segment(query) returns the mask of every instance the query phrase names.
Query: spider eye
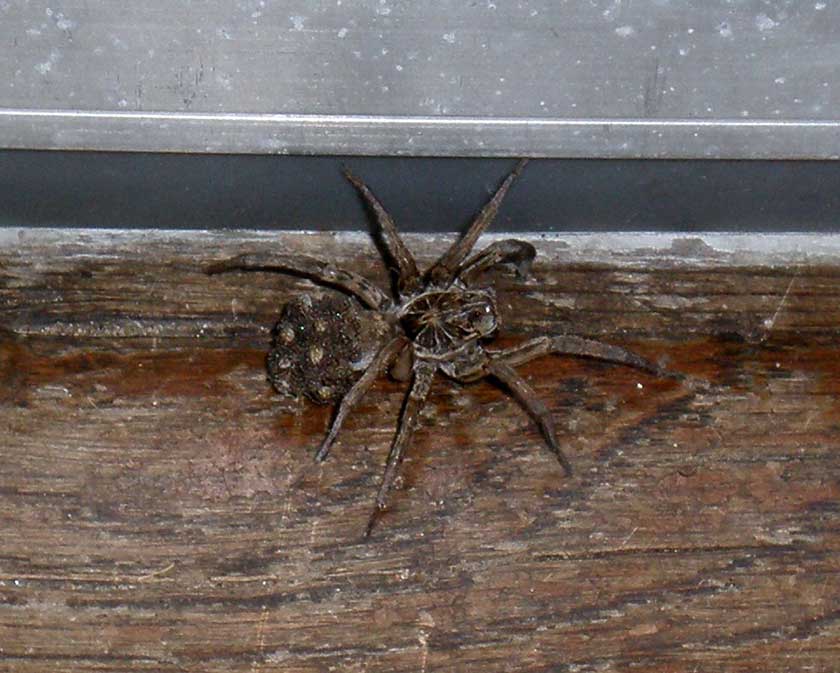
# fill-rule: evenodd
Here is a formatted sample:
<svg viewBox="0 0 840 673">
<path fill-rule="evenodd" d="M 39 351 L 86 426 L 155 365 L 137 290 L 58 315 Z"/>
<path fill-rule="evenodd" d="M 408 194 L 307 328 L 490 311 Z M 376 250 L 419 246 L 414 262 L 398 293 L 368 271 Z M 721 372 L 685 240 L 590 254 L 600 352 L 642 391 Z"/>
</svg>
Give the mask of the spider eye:
<svg viewBox="0 0 840 673">
<path fill-rule="evenodd" d="M 496 326 L 492 308 L 486 305 L 476 309 L 471 316 L 471 323 L 478 332 L 483 335 L 487 335 L 494 331 Z"/>
</svg>

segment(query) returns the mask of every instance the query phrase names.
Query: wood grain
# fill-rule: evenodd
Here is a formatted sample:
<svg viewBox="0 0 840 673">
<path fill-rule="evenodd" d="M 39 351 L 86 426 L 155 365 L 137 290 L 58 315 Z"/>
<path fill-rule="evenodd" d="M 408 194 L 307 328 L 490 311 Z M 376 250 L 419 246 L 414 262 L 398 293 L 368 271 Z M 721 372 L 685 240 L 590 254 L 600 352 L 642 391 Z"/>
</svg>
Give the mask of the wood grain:
<svg viewBox="0 0 840 673">
<path fill-rule="evenodd" d="M 527 283 L 501 272 L 492 274 L 503 314 L 502 345 L 544 333 L 565 332 L 623 344 L 688 376 L 685 381 L 659 380 L 631 369 L 549 356 L 520 369 L 552 411 L 577 476 L 567 479 L 521 408 L 489 382 L 462 387 L 438 378 L 388 510 L 367 543 L 361 539 L 402 402 L 403 385 L 382 379 L 350 418 L 326 464 L 314 465 L 311 456 L 329 420 L 330 408 L 278 397 L 267 384 L 264 363 L 271 327 L 284 301 L 312 287 L 305 281 L 259 273 L 204 276 L 201 264 L 249 250 L 296 251 L 335 260 L 383 285 L 387 279 L 367 238 L 307 234 L 23 233 L 0 250 L 0 671 L 509 671 L 541 673 L 565 671 L 836 671 L 840 653 L 840 262 L 748 264 L 705 247 L 677 242 L 671 251 L 580 252 L 555 241 L 533 240 L 541 255 Z M 445 242 L 414 236 L 408 244 L 427 264 Z"/>
</svg>

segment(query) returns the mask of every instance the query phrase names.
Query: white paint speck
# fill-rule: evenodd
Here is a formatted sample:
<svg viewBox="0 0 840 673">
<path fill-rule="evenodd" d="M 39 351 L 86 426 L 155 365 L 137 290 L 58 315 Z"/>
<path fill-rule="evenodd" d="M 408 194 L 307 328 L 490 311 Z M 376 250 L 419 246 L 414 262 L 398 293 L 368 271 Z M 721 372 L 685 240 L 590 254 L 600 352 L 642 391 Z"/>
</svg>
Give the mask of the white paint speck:
<svg viewBox="0 0 840 673">
<path fill-rule="evenodd" d="M 343 27 L 338 31 L 337 36 L 342 39 L 345 38 L 348 33 L 348 29 L 345 27 Z"/>
<path fill-rule="evenodd" d="M 61 13 L 57 17 L 56 24 L 57 28 L 63 31 L 68 32 L 77 26 L 76 22 L 65 18 Z"/>
<path fill-rule="evenodd" d="M 776 27 L 779 24 L 766 14 L 762 13 L 756 17 L 755 23 L 758 30 L 764 32 L 769 31 Z"/>
<path fill-rule="evenodd" d="M 403 66 L 399 64 L 397 64 L 396 66 L 395 64 L 395 69 L 399 72 L 401 72 L 403 70 Z"/>
<path fill-rule="evenodd" d="M 784 77 L 778 77 L 774 79 L 774 82 L 777 84 L 785 84 L 786 80 L 786 78 Z"/>
<path fill-rule="evenodd" d="M 619 36 L 626 38 L 634 35 L 636 31 L 633 27 L 628 25 L 624 25 L 616 28 L 614 32 Z"/>
<path fill-rule="evenodd" d="M 299 16 L 292 16 L 288 18 L 292 23 L 295 31 L 303 31 L 304 27 L 305 17 Z"/>
<path fill-rule="evenodd" d="M 728 38 L 732 37 L 733 33 L 731 26 L 727 22 L 723 22 L 716 27 L 721 37 Z"/>
<path fill-rule="evenodd" d="M 815 4 L 815 10 L 819 11 L 824 10 L 827 6 L 825 2 L 819 2 Z"/>
<path fill-rule="evenodd" d="M 447 33 L 443 34 L 442 39 L 446 42 L 450 44 L 454 44 L 456 39 L 455 33 L 453 32 L 449 32 L 451 33 Z"/>
<path fill-rule="evenodd" d="M 77 26 L 76 22 L 69 19 L 61 12 L 57 12 L 49 7 L 45 9 L 45 15 L 54 21 L 58 29 L 68 33 L 69 31 Z"/>
<path fill-rule="evenodd" d="M 42 75 L 46 75 L 51 71 L 53 67 L 61 58 L 60 52 L 56 50 L 52 50 L 47 60 L 34 66 L 35 70 Z"/>
</svg>

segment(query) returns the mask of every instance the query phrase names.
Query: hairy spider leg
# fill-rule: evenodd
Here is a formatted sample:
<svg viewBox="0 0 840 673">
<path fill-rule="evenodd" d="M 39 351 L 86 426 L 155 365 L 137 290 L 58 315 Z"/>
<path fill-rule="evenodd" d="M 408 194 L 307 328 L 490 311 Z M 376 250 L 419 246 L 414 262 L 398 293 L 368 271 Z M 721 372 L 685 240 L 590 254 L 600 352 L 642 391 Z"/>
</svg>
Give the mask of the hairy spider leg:
<svg viewBox="0 0 840 673">
<path fill-rule="evenodd" d="M 356 297 L 367 307 L 375 309 L 384 309 L 391 305 L 391 299 L 381 290 L 362 276 L 353 272 L 344 270 L 317 259 L 305 256 L 270 253 L 248 253 L 214 263 L 205 268 L 205 272 L 209 275 L 233 271 L 261 271 L 282 273 L 306 278 L 319 284 L 339 289 Z"/>
<path fill-rule="evenodd" d="M 376 503 L 367 525 L 364 537 L 369 537 L 374 526 L 379 513 L 386 507 L 388 493 L 393 485 L 405 446 L 409 443 L 418 421 L 420 411 L 426 402 L 437 367 L 436 363 L 417 358 L 413 367 L 414 375 L 413 380 L 405 399 L 397 433 L 390 450 L 382 480 L 376 499 Z"/>
<path fill-rule="evenodd" d="M 347 179 L 357 190 L 375 216 L 384 243 L 388 254 L 396 265 L 398 274 L 398 290 L 401 295 L 406 294 L 418 289 L 420 285 L 420 275 L 413 256 L 404 243 L 399 235 L 395 224 L 392 218 L 381 203 L 365 183 L 345 168 L 343 173 Z"/>
<path fill-rule="evenodd" d="M 524 241 L 513 239 L 508 239 L 494 242 L 480 252 L 474 255 L 461 265 L 456 275 L 457 278 L 467 285 L 480 273 L 498 264 L 510 264 L 514 266 L 519 277 L 523 278 L 527 276 L 536 254 L 534 246 Z"/>
<path fill-rule="evenodd" d="M 393 339 L 380 349 L 368 367 L 341 400 L 332 422 L 328 433 L 322 442 L 315 455 L 315 460 L 321 462 L 325 460 L 335 440 L 346 417 L 359 400 L 363 397 L 373 383 L 395 359 L 409 342 L 407 338 L 401 335 Z"/>
<path fill-rule="evenodd" d="M 502 360 L 495 360 L 491 359 L 488 364 L 488 368 L 491 374 L 503 384 L 526 411 L 537 423 L 549 447 L 555 455 L 562 466 L 567 476 L 572 476 L 572 468 L 571 464 L 561 449 L 557 440 L 554 422 L 550 411 L 538 397 L 535 392 L 516 371 Z"/>
<path fill-rule="evenodd" d="M 521 159 L 513 170 L 505 179 L 495 193 L 482 209 L 470 226 L 467 232 L 450 247 L 448 251 L 427 271 L 427 277 L 434 285 L 447 285 L 455 278 L 458 268 L 470 252 L 480 236 L 493 220 L 508 190 L 527 164 L 528 159 Z"/>
<path fill-rule="evenodd" d="M 583 357 L 637 368 L 658 376 L 671 376 L 660 367 L 653 363 L 623 348 L 593 340 L 566 335 L 550 337 L 546 336 L 535 338 L 515 347 L 489 353 L 494 360 L 504 362 L 510 366 L 518 366 L 538 357 L 550 354 Z"/>
</svg>

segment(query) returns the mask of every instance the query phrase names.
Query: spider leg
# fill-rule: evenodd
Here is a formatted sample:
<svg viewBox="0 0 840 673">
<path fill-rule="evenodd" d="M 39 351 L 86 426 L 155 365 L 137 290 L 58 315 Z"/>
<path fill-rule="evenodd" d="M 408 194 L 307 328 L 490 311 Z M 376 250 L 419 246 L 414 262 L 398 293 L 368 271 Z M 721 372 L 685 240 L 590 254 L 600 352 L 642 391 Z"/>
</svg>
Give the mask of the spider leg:
<svg viewBox="0 0 840 673">
<path fill-rule="evenodd" d="M 376 503 L 367 525 L 364 537 L 369 537 L 380 512 L 385 508 L 387 501 L 387 496 L 397 475 L 397 471 L 402 459 L 403 450 L 410 440 L 419 419 L 419 413 L 425 403 L 428 396 L 437 366 L 435 363 L 416 358 L 414 368 L 414 376 L 410 389 L 406 396 L 397 433 L 390 450 L 382 480 L 376 499 Z"/>
<path fill-rule="evenodd" d="M 490 359 L 488 366 L 489 372 L 505 386 L 519 403 L 537 423 L 549 447 L 555 455 L 568 476 L 572 476 L 572 466 L 558 444 L 554 422 L 549 410 L 523 378 L 510 366 L 501 359 Z"/>
<path fill-rule="evenodd" d="M 515 267 L 518 277 L 523 278 L 527 276 L 536 254 L 534 246 L 527 242 L 514 239 L 501 240 L 491 244 L 479 253 L 475 254 L 462 264 L 457 273 L 457 277 L 466 284 L 483 271 L 498 264 L 511 264 Z"/>
<path fill-rule="evenodd" d="M 357 190 L 374 215 L 379 226 L 381 235 L 389 256 L 396 265 L 398 274 L 398 289 L 401 294 L 417 289 L 420 283 L 420 275 L 413 256 L 404 243 L 398 233 L 394 221 L 377 198 L 364 182 L 345 168 L 343 173 L 347 179 Z"/>
<path fill-rule="evenodd" d="M 513 170 L 504 180 L 493 196 L 486 204 L 472 223 L 466 233 L 450 247 L 444 255 L 429 269 L 427 276 L 432 283 L 440 285 L 450 282 L 455 276 L 460 265 L 472 249 L 482 233 L 493 220 L 509 188 L 522 171 L 527 163 L 527 159 L 521 159 Z"/>
<path fill-rule="evenodd" d="M 354 296 L 369 308 L 382 309 L 390 306 L 391 301 L 385 293 L 359 274 L 341 269 L 320 260 L 306 256 L 269 253 L 248 253 L 214 263 L 203 269 L 209 275 L 233 271 L 258 271 L 277 272 L 306 278 L 322 285 L 336 288 Z"/>
<path fill-rule="evenodd" d="M 565 335 L 550 337 L 538 337 L 515 347 L 491 353 L 497 361 L 502 361 L 511 366 L 518 366 L 538 357 L 550 354 L 583 357 L 630 366 L 660 376 L 668 375 L 661 367 L 623 348 L 598 341 Z"/>
<path fill-rule="evenodd" d="M 389 374 L 395 381 L 402 382 L 410 381 L 413 365 L 414 357 L 412 348 L 405 348 L 397 357 L 392 364 L 389 370 Z"/>
<path fill-rule="evenodd" d="M 316 453 L 315 460 L 319 462 L 325 460 L 331 448 L 346 417 L 359 400 L 363 397 L 373 383 L 391 363 L 407 344 L 408 340 L 404 336 L 400 335 L 388 342 L 377 354 L 364 372 L 342 399 L 333 420 L 329 431 Z"/>
</svg>

